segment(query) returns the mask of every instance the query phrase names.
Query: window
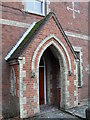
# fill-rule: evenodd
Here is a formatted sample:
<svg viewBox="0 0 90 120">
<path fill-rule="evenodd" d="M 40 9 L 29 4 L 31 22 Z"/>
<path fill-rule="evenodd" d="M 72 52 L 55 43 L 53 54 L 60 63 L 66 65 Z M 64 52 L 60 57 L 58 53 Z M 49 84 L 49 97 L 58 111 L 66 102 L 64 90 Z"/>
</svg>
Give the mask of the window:
<svg viewBox="0 0 90 120">
<path fill-rule="evenodd" d="M 77 54 L 77 56 L 79 59 L 79 61 L 77 65 L 77 75 L 78 83 L 78 87 L 82 87 L 83 83 L 83 61 L 82 57 L 83 59 L 82 47 L 77 46 L 79 47 L 75 46 L 73 46 L 74 49 L 76 54 Z"/>
<path fill-rule="evenodd" d="M 11 90 L 10 91 L 13 96 L 15 95 L 15 76 L 14 69 L 12 67 L 11 74 Z"/>
<path fill-rule="evenodd" d="M 44 15 L 45 15 L 45 0 L 26 0 L 26 9 L 25 7 L 26 11 L 33 13 Z"/>
<path fill-rule="evenodd" d="M 76 53 L 79 60 L 77 67 L 78 77 L 78 86 L 81 86 L 81 75 L 80 62 L 80 52 L 78 50 Z"/>
</svg>

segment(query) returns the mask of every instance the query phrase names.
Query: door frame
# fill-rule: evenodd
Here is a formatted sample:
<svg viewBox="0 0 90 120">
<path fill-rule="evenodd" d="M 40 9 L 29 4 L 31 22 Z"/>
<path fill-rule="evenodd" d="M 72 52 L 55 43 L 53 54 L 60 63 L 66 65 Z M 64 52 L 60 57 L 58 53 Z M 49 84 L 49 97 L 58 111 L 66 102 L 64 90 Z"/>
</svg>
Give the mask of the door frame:
<svg viewBox="0 0 90 120">
<path fill-rule="evenodd" d="M 39 67 L 44 67 L 44 104 L 46 105 L 47 104 L 46 97 L 46 66 L 44 56 L 43 59 L 44 66 L 40 66 L 39 64 Z"/>
</svg>

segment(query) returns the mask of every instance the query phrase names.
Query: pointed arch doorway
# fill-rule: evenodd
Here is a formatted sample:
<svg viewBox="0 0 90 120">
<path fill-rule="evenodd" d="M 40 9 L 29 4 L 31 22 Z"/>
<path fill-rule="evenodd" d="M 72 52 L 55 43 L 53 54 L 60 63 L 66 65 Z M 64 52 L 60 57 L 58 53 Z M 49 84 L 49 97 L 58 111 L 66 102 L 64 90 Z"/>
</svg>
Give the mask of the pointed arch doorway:
<svg viewBox="0 0 90 120">
<path fill-rule="evenodd" d="M 50 48 L 51 53 L 52 53 L 54 58 L 58 60 L 58 63 L 60 68 L 60 72 L 57 76 L 61 75 L 60 76 L 60 80 L 58 76 L 58 79 L 60 82 L 57 87 L 58 88 L 60 89 L 60 94 L 59 93 L 58 91 L 59 96 L 60 95 L 60 99 L 59 104 L 60 108 L 65 109 L 67 109 L 69 105 L 68 98 L 67 88 L 68 86 L 67 82 L 68 76 L 68 71 L 72 71 L 71 68 L 71 62 L 70 57 L 66 48 L 64 45 L 56 36 L 52 35 L 47 37 L 38 45 L 38 46 L 34 53 L 32 60 L 32 64 L 31 68 L 32 68 L 31 74 L 32 72 L 34 76 L 36 72 L 36 76 L 37 84 L 36 82 L 37 90 L 36 88 L 37 94 L 37 109 L 35 111 L 37 110 L 39 113 L 40 111 L 39 96 L 40 98 L 39 92 L 40 88 L 39 87 L 39 66 L 41 58 L 44 56 L 45 60 L 46 68 L 46 104 L 54 104 L 52 103 L 56 104 L 53 101 L 57 102 L 55 101 L 57 100 L 53 99 L 52 94 L 53 93 L 52 90 L 53 86 L 50 84 L 52 80 L 52 72 L 54 73 L 53 69 L 55 68 L 53 67 L 52 68 L 49 66 L 53 66 L 51 65 L 52 60 L 52 58 L 50 63 L 50 59 L 47 60 L 46 58 L 50 58 L 50 53 L 49 55 L 47 54 L 49 56 L 45 56 L 46 51 L 48 53 L 50 52 L 48 51 Z M 53 77 L 54 82 L 55 81 L 55 77 Z"/>
<path fill-rule="evenodd" d="M 55 52 L 55 47 L 52 45 L 46 49 L 43 54 L 40 60 L 39 67 L 39 105 L 50 105 L 55 106 L 59 108 L 60 108 L 61 94 L 61 87 L 60 82 L 61 84 L 60 80 L 61 82 L 60 67 L 60 63 L 58 59 L 57 53 L 55 53 L 56 51 Z"/>
</svg>

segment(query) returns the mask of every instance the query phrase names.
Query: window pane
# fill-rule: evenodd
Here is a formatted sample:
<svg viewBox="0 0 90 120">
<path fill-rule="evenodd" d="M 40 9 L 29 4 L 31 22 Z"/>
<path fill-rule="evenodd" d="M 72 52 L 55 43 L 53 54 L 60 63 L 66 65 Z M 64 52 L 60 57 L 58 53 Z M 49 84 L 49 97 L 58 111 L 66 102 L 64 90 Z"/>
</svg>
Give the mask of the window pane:
<svg viewBox="0 0 90 120">
<path fill-rule="evenodd" d="M 31 0 L 29 3 L 28 0 L 26 0 L 26 11 L 34 11 L 34 2 Z"/>
<path fill-rule="evenodd" d="M 43 14 L 43 4 L 46 4 L 42 2 L 44 1 L 36 0 L 26 0 L 26 11 L 30 11 L 36 13 Z"/>
<path fill-rule="evenodd" d="M 39 1 L 35 0 L 35 12 L 42 13 L 42 5 L 43 5 L 41 1 Z"/>
<path fill-rule="evenodd" d="M 78 69 L 78 86 L 81 86 L 81 75 L 80 70 L 81 72 L 80 65 L 80 61 L 78 63 L 78 67 L 77 65 Z M 80 60 L 80 52 L 76 52 L 78 59 Z"/>
</svg>

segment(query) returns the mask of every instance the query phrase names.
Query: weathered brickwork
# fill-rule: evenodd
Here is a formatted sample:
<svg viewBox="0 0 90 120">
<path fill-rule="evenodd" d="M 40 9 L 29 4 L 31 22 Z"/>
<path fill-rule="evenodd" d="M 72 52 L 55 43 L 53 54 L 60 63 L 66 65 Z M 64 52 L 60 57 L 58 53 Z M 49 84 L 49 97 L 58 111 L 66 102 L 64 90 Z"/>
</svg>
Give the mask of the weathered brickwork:
<svg viewBox="0 0 90 120">
<path fill-rule="evenodd" d="M 88 24 L 88 4 L 87 2 L 83 4 L 83 2 L 76 2 L 75 5 L 75 9 L 80 11 L 80 14 L 75 13 L 75 19 L 73 19 L 73 15 L 72 11 L 68 11 L 67 8 L 67 6 L 71 8 L 72 8 L 72 3 L 67 2 L 63 2 L 61 5 L 59 2 L 55 2 L 50 4 L 51 6 L 51 11 L 54 11 L 56 13 L 59 20 L 64 29 L 65 30 L 72 31 L 76 31 L 77 33 L 88 34 L 88 27 L 86 27 Z M 84 8 L 83 10 L 81 9 Z"/>
<path fill-rule="evenodd" d="M 62 61 L 62 65 L 64 64 L 67 64 L 64 66 L 67 66 L 65 71 L 66 72 L 61 74 L 64 74 L 65 78 L 64 79 L 62 75 L 62 80 L 61 89 L 61 107 L 66 109 L 67 108 L 74 107 L 74 101 L 78 100 L 77 99 L 75 95 L 74 97 L 74 92 L 76 89 L 76 85 L 74 85 L 74 78 L 76 81 L 76 75 L 74 75 L 74 70 L 76 66 L 73 61 L 74 61 L 74 58 L 68 46 L 64 43 L 65 41 L 62 35 L 60 33 L 59 35 L 57 34 L 59 31 L 58 27 L 55 24 L 55 20 L 54 22 L 53 17 L 50 18 L 50 19 L 42 29 L 42 31 L 40 31 L 36 37 L 32 42 L 33 43 L 29 45 L 25 51 L 22 56 L 26 57 L 25 58 L 25 63 L 26 77 L 25 77 L 23 82 L 25 81 L 27 84 L 26 90 L 23 94 L 23 95 L 30 104 L 30 106 L 26 104 L 24 105 L 25 109 L 27 112 L 27 117 L 36 113 L 40 111 L 39 100 L 39 75 L 39 65 L 40 59 L 45 50 L 51 45 L 54 45 L 59 52 L 60 52 L 59 49 L 62 51 L 63 56 L 61 55 L 63 60 Z M 39 47 L 41 48 L 38 47 L 42 41 L 43 40 L 44 42 L 45 35 L 46 37 L 48 32 L 48 36 L 49 35 L 53 33 L 54 35 L 58 36 L 59 40 L 60 41 L 67 47 L 67 51 L 68 51 L 71 62 L 72 74 L 72 76 L 68 76 L 68 71 L 70 68 L 69 62 L 65 52 L 63 46 L 60 46 L 60 44 L 57 40 L 53 39 L 53 37 L 49 39 L 43 44 Z M 35 70 L 35 78 L 31 78 L 30 76 L 30 72 L 33 70 L 31 69 L 32 67 L 34 72 Z M 32 61 L 32 57 L 35 50 L 36 49 L 38 49 L 38 52 L 35 52 L 36 56 L 34 60 L 36 61 Z M 33 62 L 35 63 L 33 68 L 32 66 L 31 66 Z M 78 105 L 78 101 L 76 105 L 75 103 L 76 107 Z M 53 26 L 51 26 L 50 22 L 51 24 L 52 22 Z M 60 54 L 57 56 L 60 56 L 61 53 L 57 53 Z M 50 28 L 52 27 L 52 29 Z M 55 28 L 55 32 L 54 30 Z M 64 56 L 64 60 L 63 58 Z M 64 67 L 63 69 L 65 69 Z M 62 72 L 64 72 L 63 70 Z M 35 43 L 37 44 L 34 44 Z M 65 62 L 66 60 L 66 63 Z"/>
<path fill-rule="evenodd" d="M 88 61 L 88 41 L 84 40 L 84 42 L 82 42 L 82 39 L 78 39 L 80 40 L 70 37 L 69 38 L 71 43 L 72 43 L 74 47 L 78 47 L 82 48 L 81 51 L 81 57 L 82 61 L 81 59 L 82 65 L 82 80 L 83 84 L 82 87 L 79 87 L 78 90 L 79 102 L 78 103 L 79 105 L 86 104 L 87 104 L 88 90 L 88 71 L 87 73 L 88 67 L 87 69 Z"/>
<path fill-rule="evenodd" d="M 29 26 L 30 25 L 34 22 L 36 22 L 44 18 L 44 16 L 29 13 L 24 11 L 24 4 L 21 2 L 7 2 L 9 3 L 4 2 L 2 7 L 2 19 L 6 20 L 10 20 L 11 21 L 6 21 L 6 23 L 2 23 L 2 80 L 2 106 L 3 116 L 7 117 L 19 115 L 19 111 L 20 113 L 20 117 L 22 118 L 26 118 L 32 116 L 36 113 L 40 113 L 39 96 L 39 64 L 42 56 L 46 56 L 43 54 L 47 51 L 46 57 L 45 60 L 47 64 L 47 85 L 48 83 L 47 94 L 48 104 L 55 104 L 55 95 L 54 91 L 56 90 L 58 95 L 61 95 L 57 99 L 57 101 L 60 97 L 60 104 L 58 103 L 59 107 L 66 109 L 80 105 L 85 104 L 87 100 L 88 96 L 88 92 L 87 94 L 88 88 L 88 54 L 88 40 L 79 38 L 76 34 L 73 37 L 71 33 L 69 33 L 68 37 L 74 49 L 76 47 L 81 48 L 81 65 L 82 79 L 82 83 L 83 83 L 81 87 L 78 87 L 77 68 L 77 62 L 74 57 L 71 51 L 59 29 L 57 25 L 53 16 L 51 16 L 49 20 L 45 22 L 41 30 L 35 32 L 35 36 L 25 49 L 18 59 L 17 63 L 13 62 L 10 64 L 4 59 L 7 54 L 15 45 L 23 35 Z M 54 2 L 53 4 L 51 1 L 48 12 L 49 11 L 53 11 L 56 15 L 64 30 L 64 31 L 76 33 L 82 35 L 88 35 L 87 22 L 88 15 L 87 10 L 87 3 L 78 3 L 80 2 L 75 3 L 75 9 L 79 9 L 80 10 L 80 14 L 75 13 L 76 18 L 74 20 L 72 11 L 67 11 L 67 6 L 72 7 L 72 3 L 68 2 L 64 2 L 60 3 Z M 10 80 L 11 71 L 12 67 L 13 67 L 15 74 L 15 95 L 13 96 L 10 92 L 11 85 Z M 51 50 L 52 54 L 52 58 L 56 61 L 58 61 L 59 67 L 57 67 L 58 65 L 53 65 L 54 61 L 50 58 L 47 59 L 48 54 L 50 57 L 48 48 Z M 61 78 L 58 73 L 57 75 L 53 74 L 57 71 L 60 72 L 61 76 Z M 12 110 L 11 108 L 14 103 L 12 101 L 16 102 Z M 54 83 L 56 88 L 52 90 Z M 59 83 L 60 81 L 60 85 L 58 88 L 57 83 L 58 82 Z M 55 83 L 54 79 L 56 77 L 57 80 Z M 52 70 L 55 66 L 55 72 Z M 20 25 L 18 25 L 19 23 L 15 24 L 20 21 Z M 70 71 L 71 75 L 68 75 Z M 26 24 L 21 24 L 21 23 L 25 23 Z M 57 89 L 60 88 L 60 91 Z M 60 80 L 58 80 L 59 78 L 60 77 Z M 55 58 L 56 56 L 57 60 Z"/>
</svg>

